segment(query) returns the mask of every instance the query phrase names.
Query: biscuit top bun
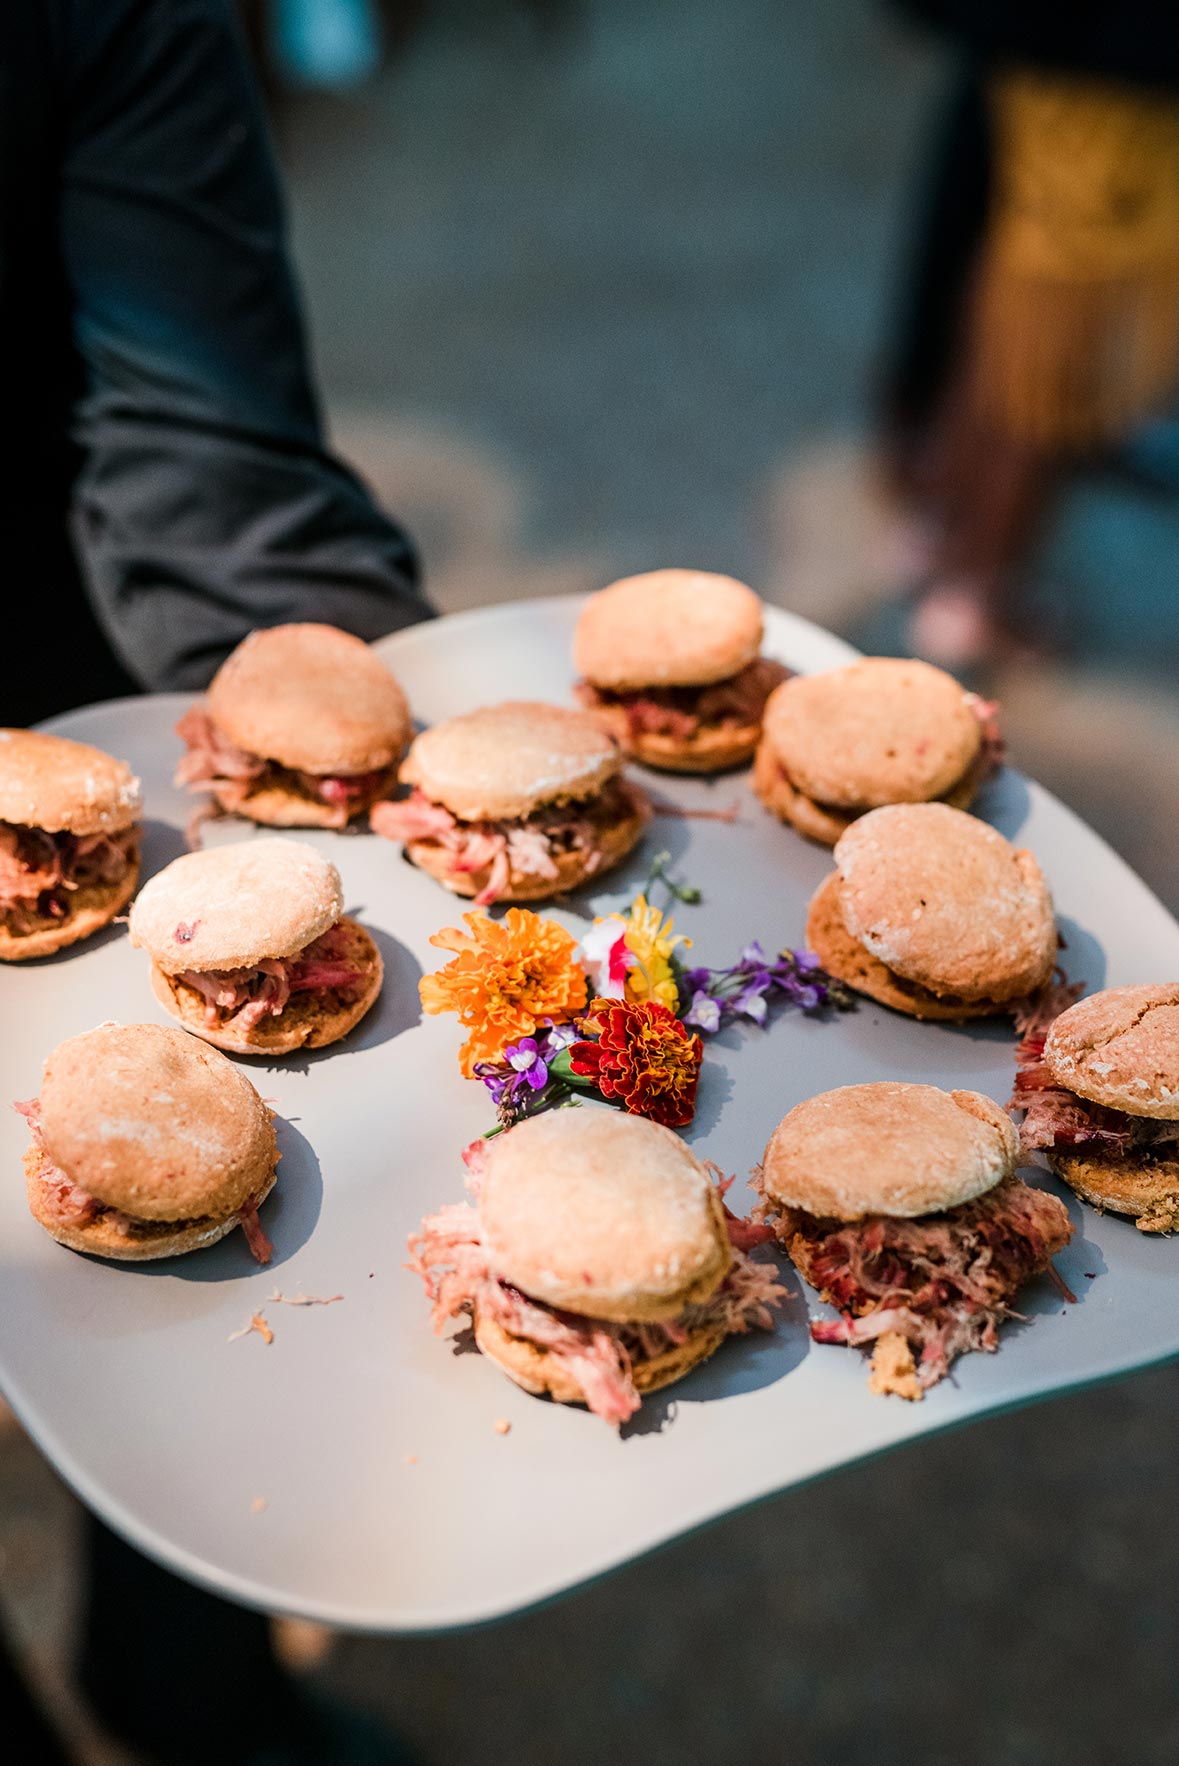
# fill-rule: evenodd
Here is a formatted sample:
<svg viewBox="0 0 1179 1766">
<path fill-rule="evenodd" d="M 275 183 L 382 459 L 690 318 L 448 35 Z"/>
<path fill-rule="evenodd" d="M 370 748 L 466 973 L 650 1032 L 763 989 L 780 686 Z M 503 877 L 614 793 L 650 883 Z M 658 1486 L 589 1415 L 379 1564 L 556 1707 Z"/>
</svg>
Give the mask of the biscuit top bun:
<svg viewBox="0 0 1179 1766">
<path fill-rule="evenodd" d="M 944 804 L 886 806 L 866 813 L 840 837 L 833 852 L 842 880 L 840 901 L 846 928 L 875 956 L 902 977 L 964 999 L 1015 1000 L 1048 980 L 1055 962 L 1057 939 L 1051 898 L 1038 864 L 1029 852 L 1015 849 L 996 831 L 967 813 Z"/>
<path fill-rule="evenodd" d="M 251 967 L 263 959 L 291 956 L 327 931 L 344 913 L 341 881 L 335 866 L 310 845 L 286 838 L 266 838 L 196 851 L 177 858 L 144 886 L 130 911 L 130 943 L 147 950 L 163 972 L 175 974 L 185 970 L 225 970 Z"/>
<path fill-rule="evenodd" d="M 720 1205 L 706 1171 L 683 1142 L 667 1128 L 597 1105 L 546 1113 L 523 1122 L 490 1143 L 478 1201 L 483 1233 L 494 1271 L 532 1297 L 583 1315 L 625 1322 L 673 1317 L 690 1301 L 707 1299 L 727 1271 L 731 1258 Z"/>
<path fill-rule="evenodd" d="M 982 739 L 981 724 L 971 709 L 973 698 L 951 676 L 923 662 L 869 657 L 848 666 L 809 676 L 796 676 L 778 686 L 767 701 L 764 725 L 766 738 L 797 788 L 820 803 L 850 810 L 906 802 L 923 802 L 942 796 L 960 780 L 978 754 Z"/>
<path fill-rule="evenodd" d="M 763 636 L 763 605 L 751 589 L 731 577 L 696 571 L 667 569 L 619 580 L 589 598 L 580 614 L 574 644 L 574 662 L 579 674 L 596 686 L 617 691 L 672 685 L 703 685 L 732 677 L 758 656 Z"/>
<path fill-rule="evenodd" d="M 402 689 L 366 643 L 332 626 L 307 623 L 256 630 L 244 639 L 221 666 L 208 689 L 207 706 L 214 723 L 238 747 L 291 768 L 317 775 L 367 772 L 386 768 L 399 759 L 412 732 L 408 706 Z"/>
<path fill-rule="evenodd" d="M 766 1199 L 819 1217 L 851 1222 L 871 1213 L 909 1218 L 950 1208 L 978 1197 L 1015 1172 L 1019 1140 L 1010 1118 L 992 1100 L 972 1091 L 944 1091 L 929 1085 L 887 1081 L 848 1086 L 817 1095 L 792 1109 L 773 1132 L 763 1160 L 762 1183 Z"/>
<path fill-rule="evenodd" d="M 509 702 L 450 719 L 417 736 L 401 769 L 401 776 L 463 821 L 521 818 L 539 806 L 590 796 L 621 770 L 620 751 L 589 714 L 535 702 Z"/>
<path fill-rule="evenodd" d="M 89 745 L 37 731 L 3 728 L 0 732 L 0 821 L 39 828 L 52 832 L 66 831 L 83 836 L 120 831 L 132 825 L 142 810 L 141 784 L 126 764 Z"/>
<path fill-rule="evenodd" d="M 107 1024 L 64 1042 L 46 1060 L 40 1097 L 42 1130 L 48 1155 L 66 1176 L 104 1204 L 145 1220 L 178 1221 L 231 1214 L 267 1183 L 278 1156 L 271 1114 L 250 1082 L 224 1055 L 183 1031 L 149 1024 L 121 1025 Z"/>
<path fill-rule="evenodd" d="M 1069 1007 L 1050 1025 L 1043 1059 L 1060 1085 L 1089 1101 L 1136 1116 L 1179 1121 L 1179 983 L 1119 987 L 1099 992 Z"/>
</svg>

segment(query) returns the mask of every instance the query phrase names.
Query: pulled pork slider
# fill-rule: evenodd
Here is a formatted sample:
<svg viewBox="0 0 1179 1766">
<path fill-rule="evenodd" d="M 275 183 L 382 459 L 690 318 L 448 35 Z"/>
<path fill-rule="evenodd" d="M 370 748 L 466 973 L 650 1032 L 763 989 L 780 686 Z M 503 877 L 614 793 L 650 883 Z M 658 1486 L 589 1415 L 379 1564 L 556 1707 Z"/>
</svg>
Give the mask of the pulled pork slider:
<svg viewBox="0 0 1179 1766">
<path fill-rule="evenodd" d="M 442 1208 L 410 1240 L 411 1266 L 425 1281 L 439 1332 L 451 1317 L 470 1315 L 477 1345 L 526 1391 L 585 1405 L 615 1426 L 639 1410 L 642 1394 L 676 1381 L 713 1352 L 727 1335 L 774 1325 L 771 1311 L 784 1297 L 773 1270 L 746 1255 L 749 1247 L 772 1235 L 730 1215 L 723 1202 L 723 1188 L 672 1131 L 640 1118 L 588 1105 L 532 1117 L 492 1141 L 476 1141 L 464 1154 L 473 1201 Z"/>
<path fill-rule="evenodd" d="M 789 672 L 780 664 L 760 655 L 763 633 L 763 605 L 750 588 L 727 576 L 670 568 L 620 580 L 589 598 L 579 618 L 574 645 L 575 666 L 582 677 L 576 689 L 579 702 L 592 712 L 628 754 L 653 767 L 677 772 L 710 773 L 748 763 L 757 746 L 767 697 Z"/>
<path fill-rule="evenodd" d="M 870 1389 L 916 1400 L 947 1373 L 954 1358 L 970 1350 L 995 1351 L 999 1324 L 1010 1315 L 1021 1286 L 1045 1270 L 1057 1278 L 1050 1259 L 1070 1241 L 1072 1227 L 1061 1201 L 1014 1177 L 1019 1146 L 1013 1125 L 998 1105 L 979 1093 L 889 1081 L 844 1087 L 818 1095 L 792 1109 L 772 1134 L 757 1181 L 763 1197 L 762 1210 L 805 1281 L 839 1311 L 838 1319 L 812 1321 L 811 1336 L 819 1344 L 874 1345 Z"/>
<path fill-rule="evenodd" d="M 638 842 L 652 810 L 645 795 L 621 777 L 621 751 L 588 714 L 533 702 L 509 702 L 445 721 L 416 737 L 400 773 L 415 788 L 408 800 L 375 805 L 370 822 L 375 833 L 405 844 L 406 856 L 456 894 L 473 897 L 481 907 L 497 901 L 526 902 L 561 894 L 618 863 Z"/>
<path fill-rule="evenodd" d="M 1130 1216 L 1143 1232 L 1170 1232 L 1179 1228 L 1179 983 L 1110 988 L 1068 1007 L 1049 1023 L 1031 1024 L 1017 1050 L 1017 1074 L 1012 1106 L 1026 1111 L 1020 1133 L 1025 1152 L 1046 1151 L 1052 1170 L 1094 1207 Z"/>
<path fill-rule="evenodd" d="M 151 985 L 158 1000 L 186 1029 L 221 1048 L 235 1053 L 281 1055 L 302 1047 L 317 1048 L 340 1040 L 367 1013 L 379 994 L 384 966 L 369 932 L 343 913 L 342 885 L 336 867 L 308 844 L 270 837 L 182 855 L 149 881 L 135 902 L 130 919 L 130 941 L 151 955 Z"/>
<path fill-rule="evenodd" d="M 939 801 L 967 810 L 983 782 L 997 770 L 1003 754 L 993 704 L 962 688 L 951 676 L 923 662 L 886 658 L 868 658 L 838 669 L 786 681 L 774 691 L 766 707 L 764 732 L 755 760 L 753 788 L 769 810 L 808 837 L 830 847 L 864 811 L 891 804 Z"/>
<path fill-rule="evenodd" d="M 68 1248 L 118 1260 L 143 1262 L 210 1246 L 240 1226 L 257 1261 L 268 1263 L 273 1249 L 258 1220 L 258 1210 L 275 1183 L 278 1154 L 272 1114 L 249 1081 L 225 1057 L 178 1030 L 148 1024 L 104 1025 L 60 1044 L 45 1063 L 40 1097 L 15 1106 L 29 1123 L 33 1139 L 24 1159 L 30 1210 L 47 1232 Z"/>
<path fill-rule="evenodd" d="M 408 706 L 401 688 L 366 643 L 349 634 L 323 624 L 292 624 L 254 631 L 235 649 L 215 675 L 204 702 L 193 707 L 175 728 L 189 748 L 176 773 L 176 783 L 210 793 L 217 808 L 267 825 L 341 828 L 393 788 L 411 729 Z"/>
<path fill-rule="evenodd" d="M 135 893 L 139 872 L 141 794 L 139 782 L 126 764 L 89 745 L 30 730 L 0 728 L 0 960 L 16 961 L 44 956 L 87 937 L 109 923 Z"/>
<path fill-rule="evenodd" d="M 1059 943 L 1051 898 L 1037 860 L 1030 852 L 1014 848 L 997 831 L 964 812 L 942 804 L 894 805 L 866 813 L 841 836 L 833 852 L 837 868 L 822 884 L 810 904 L 806 941 L 829 973 L 870 998 L 918 1019 L 959 1020 L 1013 1011 L 1051 980 Z"/>
</svg>

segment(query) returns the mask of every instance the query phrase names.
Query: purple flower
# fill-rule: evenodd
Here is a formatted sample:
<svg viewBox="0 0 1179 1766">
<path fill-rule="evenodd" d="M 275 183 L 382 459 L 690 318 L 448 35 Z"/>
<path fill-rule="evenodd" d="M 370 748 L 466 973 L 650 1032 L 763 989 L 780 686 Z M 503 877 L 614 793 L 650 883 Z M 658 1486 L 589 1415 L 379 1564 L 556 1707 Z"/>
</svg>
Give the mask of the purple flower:
<svg viewBox="0 0 1179 1766">
<path fill-rule="evenodd" d="M 474 1073 L 486 1086 L 497 1109 L 506 1094 L 514 1093 L 520 1076 L 512 1072 L 505 1073 L 503 1069 L 492 1063 L 480 1062 L 474 1065 Z"/>
<path fill-rule="evenodd" d="M 548 1081 L 548 1067 L 538 1048 L 537 1040 L 533 1037 L 524 1037 L 516 1044 L 508 1046 L 504 1052 L 507 1063 L 518 1077 L 513 1084 L 513 1091 L 519 1083 L 525 1083 L 535 1091 L 543 1088 Z"/>
<path fill-rule="evenodd" d="M 687 1025 L 702 1030 L 707 1033 L 713 1033 L 720 1029 L 722 1008 L 720 1002 L 701 989 L 694 993 L 690 1010 L 684 1015 L 683 1022 Z"/>
<path fill-rule="evenodd" d="M 747 1017 L 761 1024 L 765 1021 L 768 1009 L 765 993 L 770 984 L 770 976 L 763 971 L 761 976 L 755 976 L 729 1003 L 733 1015 Z"/>
<path fill-rule="evenodd" d="M 682 973 L 681 996 L 692 1000 L 683 1021 L 709 1035 L 736 1018 L 764 1025 L 774 998 L 808 1014 L 833 1006 L 846 1010 L 853 1002 L 849 991 L 830 979 L 812 952 L 784 950 L 771 962 L 761 944 L 754 940 L 743 949 L 737 962 L 728 969 L 714 970 L 696 968 Z"/>
</svg>

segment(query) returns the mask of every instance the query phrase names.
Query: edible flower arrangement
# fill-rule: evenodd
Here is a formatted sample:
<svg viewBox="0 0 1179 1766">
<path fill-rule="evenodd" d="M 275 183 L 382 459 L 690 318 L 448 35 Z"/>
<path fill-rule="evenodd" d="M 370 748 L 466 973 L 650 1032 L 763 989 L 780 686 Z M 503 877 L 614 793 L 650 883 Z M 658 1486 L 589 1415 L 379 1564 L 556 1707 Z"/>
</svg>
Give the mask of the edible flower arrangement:
<svg viewBox="0 0 1179 1766">
<path fill-rule="evenodd" d="M 729 968 L 687 967 L 681 955 L 692 943 L 649 897 L 661 881 L 674 899 L 695 903 L 699 893 L 668 878 L 660 855 L 646 887 L 624 912 L 598 917 L 579 941 L 559 923 L 527 909 L 510 908 L 499 921 L 478 910 L 462 915 L 466 930 L 449 926 L 430 938 L 435 947 L 453 953 L 448 964 L 419 983 L 422 1006 L 428 1014 L 455 1013 L 469 1034 L 459 1053 L 460 1072 L 483 1083 L 491 1095 L 501 1130 L 532 1114 L 590 1094 L 675 1129 L 693 1119 L 705 1038 L 734 1021 L 765 1025 L 773 1002 L 813 1015 L 853 1005 L 851 993 L 827 974 L 810 952 L 786 950 L 773 959 L 754 941 Z"/>
</svg>

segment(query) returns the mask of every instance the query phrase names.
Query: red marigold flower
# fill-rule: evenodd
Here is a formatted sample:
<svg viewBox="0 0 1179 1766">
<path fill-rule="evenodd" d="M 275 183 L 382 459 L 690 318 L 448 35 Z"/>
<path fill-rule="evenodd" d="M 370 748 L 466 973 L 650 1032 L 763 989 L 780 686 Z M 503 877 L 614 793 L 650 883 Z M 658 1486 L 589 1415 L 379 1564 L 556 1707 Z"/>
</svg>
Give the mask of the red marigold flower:
<svg viewBox="0 0 1179 1766">
<path fill-rule="evenodd" d="M 596 999 L 583 1023 L 598 1034 L 598 1041 L 579 1041 L 569 1050 L 572 1073 L 590 1078 L 605 1098 L 618 1100 L 626 1110 L 671 1127 L 683 1127 L 692 1120 L 703 1051 L 702 1038 L 690 1032 L 668 1007 L 651 999 L 636 1001 Z"/>
</svg>

